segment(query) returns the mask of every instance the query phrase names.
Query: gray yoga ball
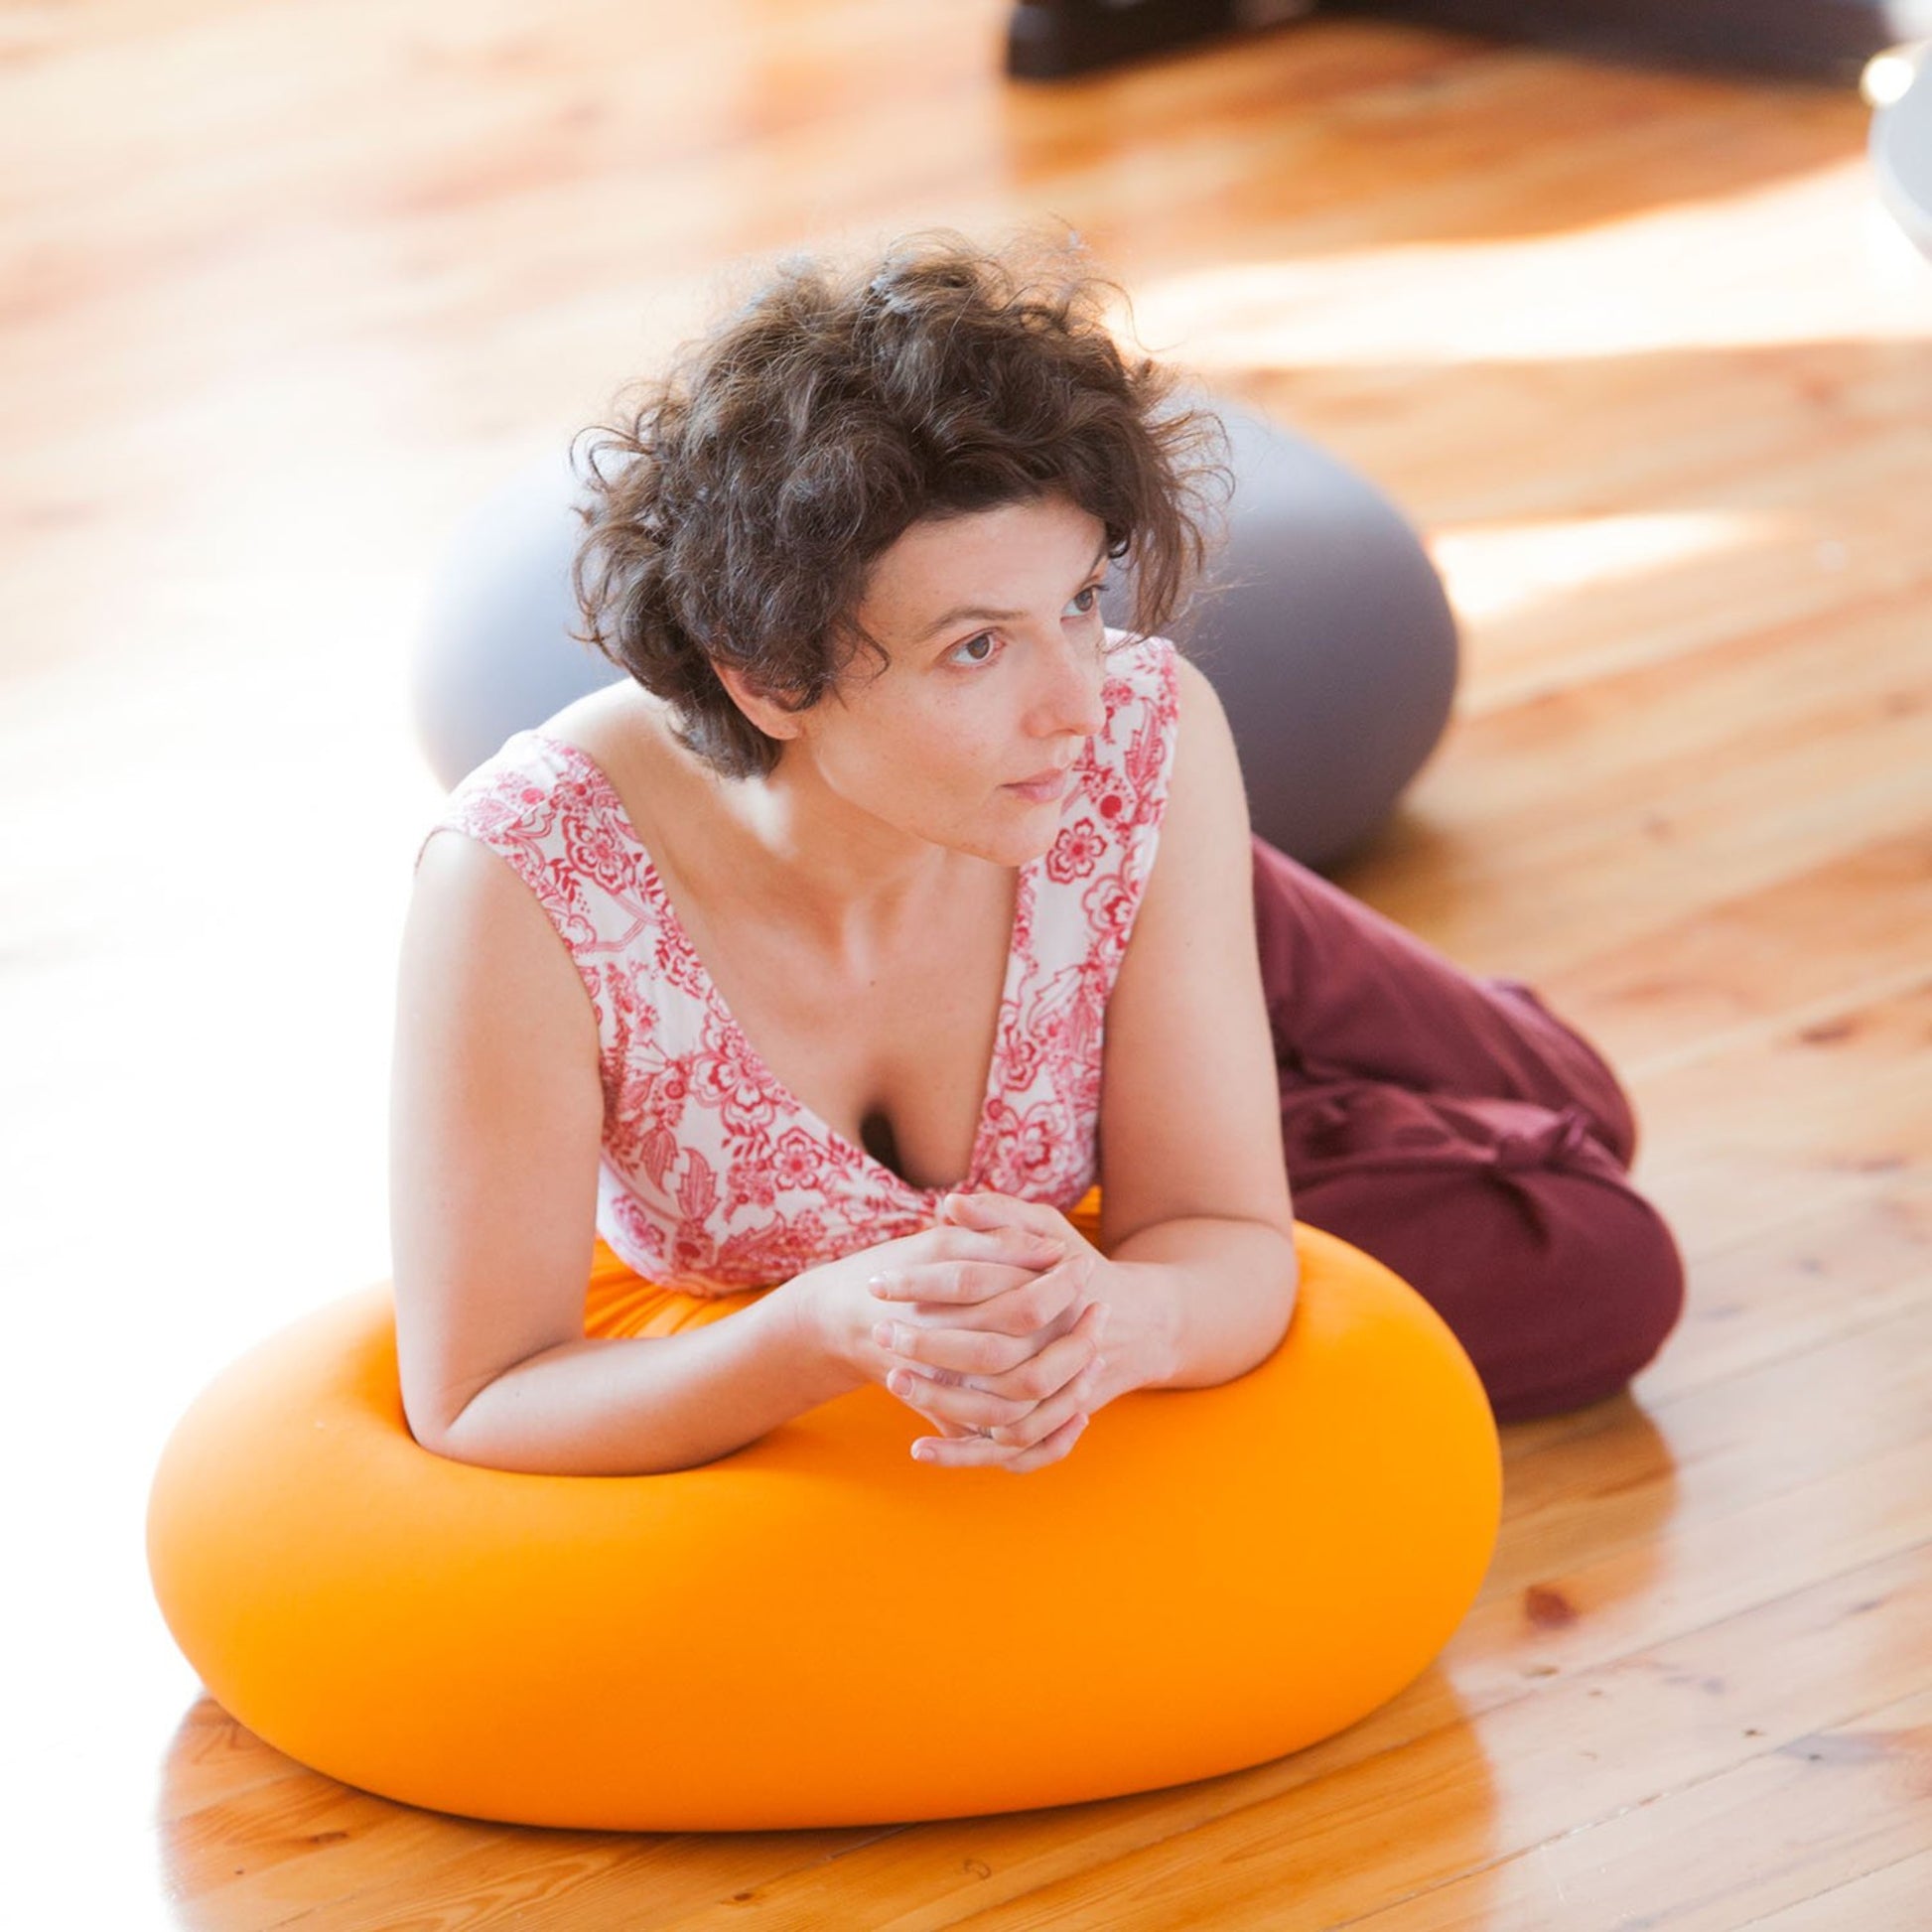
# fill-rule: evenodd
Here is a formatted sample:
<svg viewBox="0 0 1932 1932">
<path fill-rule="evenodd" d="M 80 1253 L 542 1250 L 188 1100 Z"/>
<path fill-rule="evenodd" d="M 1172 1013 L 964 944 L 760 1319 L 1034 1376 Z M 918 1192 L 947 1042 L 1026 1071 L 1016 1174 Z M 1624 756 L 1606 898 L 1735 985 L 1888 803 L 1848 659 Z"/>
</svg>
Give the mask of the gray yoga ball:
<svg viewBox="0 0 1932 1932">
<path fill-rule="evenodd" d="M 1922 48 L 1895 49 L 1891 57 L 1908 76 L 1900 92 L 1876 105 L 1868 135 L 1867 150 L 1881 201 L 1917 247 L 1932 258 L 1932 42 Z"/>
<path fill-rule="evenodd" d="M 1255 832 L 1308 867 L 1331 868 L 1375 832 L 1438 743 L 1449 717 L 1459 662 L 1456 627 L 1440 580 L 1413 528 L 1380 491 L 1325 451 L 1281 424 L 1219 397 L 1202 396 L 1227 426 L 1236 483 L 1202 598 L 1173 624 L 1174 638 L 1217 687 L 1238 745 Z M 572 509 L 578 488 L 566 448 L 516 474 L 462 524 L 436 574 L 412 678 L 418 740 L 440 781 L 451 786 L 515 733 L 624 674 L 568 634 L 579 622 L 569 571 L 582 526 Z M 1131 582 L 1116 570 L 1101 607 L 1108 623 L 1121 625 L 1129 615 Z"/>
</svg>

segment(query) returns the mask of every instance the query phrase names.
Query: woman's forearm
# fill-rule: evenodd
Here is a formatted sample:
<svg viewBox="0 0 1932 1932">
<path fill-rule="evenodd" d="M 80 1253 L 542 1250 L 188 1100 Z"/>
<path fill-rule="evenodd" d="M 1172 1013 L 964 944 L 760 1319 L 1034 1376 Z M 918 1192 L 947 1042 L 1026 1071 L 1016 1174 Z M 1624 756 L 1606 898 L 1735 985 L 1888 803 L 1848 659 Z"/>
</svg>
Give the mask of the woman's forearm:
<svg viewBox="0 0 1932 1932">
<path fill-rule="evenodd" d="M 1294 1311 L 1300 1266 L 1293 1239 L 1265 1223 L 1201 1217 L 1172 1220 L 1142 1229 L 1117 1246 L 1108 1258 L 1121 1272 L 1110 1300 L 1115 1306 L 1101 1349 L 1112 1364 L 1119 1351 L 1118 1332 L 1142 1358 L 1130 1386 L 1184 1388 L 1214 1386 L 1240 1376 L 1263 1361 L 1285 1337 Z"/>
<path fill-rule="evenodd" d="M 665 1472 L 714 1460 L 862 1383 L 827 1351 L 793 1283 L 785 1283 L 729 1316 L 669 1336 L 577 1339 L 533 1356 L 493 1378 L 426 1448 L 454 1459 L 519 1472 L 609 1475 Z M 1294 1242 L 1266 1224 L 1195 1217 L 1145 1227 L 1114 1250 L 1106 1354 L 1123 1387 L 1210 1387 L 1246 1373 L 1280 1344 L 1293 1311 L 1298 1271 Z"/>
<path fill-rule="evenodd" d="M 611 1475 L 664 1472 L 710 1462 L 860 1383 L 826 1352 L 786 1283 L 735 1312 L 703 1325 L 660 1337 L 581 1338 L 532 1356 L 489 1381 L 427 1448 L 453 1459 L 519 1472 Z"/>
</svg>

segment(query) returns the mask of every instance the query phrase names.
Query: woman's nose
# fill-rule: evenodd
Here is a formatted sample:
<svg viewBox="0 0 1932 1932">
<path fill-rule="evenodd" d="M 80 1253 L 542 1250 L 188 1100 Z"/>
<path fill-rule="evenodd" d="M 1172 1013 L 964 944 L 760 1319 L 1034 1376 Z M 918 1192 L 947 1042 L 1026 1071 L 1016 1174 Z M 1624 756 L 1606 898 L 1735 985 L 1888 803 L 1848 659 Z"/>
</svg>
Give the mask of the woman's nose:
<svg viewBox="0 0 1932 1932">
<path fill-rule="evenodd" d="M 1101 638 L 1063 637 L 1058 647 L 1045 654 L 1049 670 L 1041 702 L 1051 733 L 1097 734 L 1105 724 L 1105 711 L 1101 693 L 1106 673 Z"/>
</svg>

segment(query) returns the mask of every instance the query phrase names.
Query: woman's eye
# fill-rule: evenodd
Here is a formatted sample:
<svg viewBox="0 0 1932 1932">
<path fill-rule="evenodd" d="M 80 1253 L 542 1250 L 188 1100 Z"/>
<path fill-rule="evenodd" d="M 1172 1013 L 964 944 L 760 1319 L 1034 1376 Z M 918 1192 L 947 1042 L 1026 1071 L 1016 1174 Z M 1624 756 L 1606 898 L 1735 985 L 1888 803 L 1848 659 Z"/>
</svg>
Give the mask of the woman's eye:
<svg viewBox="0 0 1932 1932">
<path fill-rule="evenodd" d="M 991 654 L 979 654 L 962 657 L 962 653 L 972 652 L 977 645 L 991 645 L 994 641 L 993 632 L 978 634 L 961 642 L 949 654 L 949 661 L 968 663 L 975 666 L 982 666 L 992 661 Z M 1106 587 L 1104 581 L 1086 587 L 1070 601 L 1082 618 L 1096 614 L 1097 600 Z M 1082 605 L 1082 599 L 1091 599 L 1096 601 Z"/>
</svg>

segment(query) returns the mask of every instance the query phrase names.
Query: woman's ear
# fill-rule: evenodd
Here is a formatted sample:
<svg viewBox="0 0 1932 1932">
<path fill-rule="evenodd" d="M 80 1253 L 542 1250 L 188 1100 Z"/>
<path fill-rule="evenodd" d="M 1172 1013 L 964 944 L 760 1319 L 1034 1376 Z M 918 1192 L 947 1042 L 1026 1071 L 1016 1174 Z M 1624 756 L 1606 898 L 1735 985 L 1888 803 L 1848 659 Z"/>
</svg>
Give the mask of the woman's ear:
<svg viewBox="0 0 1932 1932">
<path fill-rule="evenodd" d="M 743 714 L 761 732 L 772 739 L 787 740 L 799 736 L 802 729 L 798 715 L 778 705 L 736 668 L 719 663 L 713 659 L 713 670 Z"/>
</svg>

